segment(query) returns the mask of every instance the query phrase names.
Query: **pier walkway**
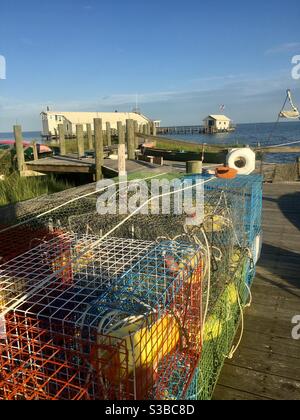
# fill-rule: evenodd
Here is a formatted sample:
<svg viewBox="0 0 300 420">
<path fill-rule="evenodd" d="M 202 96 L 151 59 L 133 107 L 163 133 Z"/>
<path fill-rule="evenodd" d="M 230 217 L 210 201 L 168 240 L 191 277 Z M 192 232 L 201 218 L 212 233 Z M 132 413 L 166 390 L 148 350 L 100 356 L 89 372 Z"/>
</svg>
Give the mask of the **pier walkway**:
<svg viewBox="0 0 300 420">
<path fill-rule="evenodd" d="M 246 310 L 245 323 L 245 330 L 242 343 L 233 360 L 227 361 L 225 365 L 217 387 L 215 391 L 214 400 L 300 400 L 300 340 L 292 340 L 292 318 L 296 315 L 300 315 L 300 183 L 280 184 L 264 185 L 264 247 L 253 288 L 253 303 L 251 308 Z"/>
</svg>

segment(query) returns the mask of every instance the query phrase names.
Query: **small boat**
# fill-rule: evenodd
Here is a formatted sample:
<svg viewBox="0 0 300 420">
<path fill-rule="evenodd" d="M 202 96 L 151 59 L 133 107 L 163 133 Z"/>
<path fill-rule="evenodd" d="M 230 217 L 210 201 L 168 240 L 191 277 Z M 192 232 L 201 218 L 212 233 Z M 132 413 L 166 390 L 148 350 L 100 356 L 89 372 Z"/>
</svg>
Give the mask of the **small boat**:
<svg viewBox="0 0 300 420">
<path fill-rule="evenodd" d="M 150 147 L 150 148 L 145 145 L 143 149 L 143 154 L 146 156 L 157 157 L 161 157 L 165 160 L 179 162 L 186 162 L 196 160 L 201 160 L 202 156 L 202 151 L 197 152 L 177 151 L 168 150 L 155 148 Z M 228 150 L 224 148 L 224 149 L 220 148 L 219 150 L 213 151 L 204 151 L 204 163 L 224 163 L 228 152 Z"/>
<path fill-rule="evenodd" d="M 0 140 L 0 149 L 4 150 L 6 149 L 15 148 L 15 140 Z M 38 155 L 39 154 L 48 154 L 52 153 L 52 149 L 46 145 L 42 144 L 37 144 Z M 31 142 L 27 141 L 23 141 L 23 145 L 24 149 L 30 149 L 33 147 L 32 146 Z"/>
</svg>

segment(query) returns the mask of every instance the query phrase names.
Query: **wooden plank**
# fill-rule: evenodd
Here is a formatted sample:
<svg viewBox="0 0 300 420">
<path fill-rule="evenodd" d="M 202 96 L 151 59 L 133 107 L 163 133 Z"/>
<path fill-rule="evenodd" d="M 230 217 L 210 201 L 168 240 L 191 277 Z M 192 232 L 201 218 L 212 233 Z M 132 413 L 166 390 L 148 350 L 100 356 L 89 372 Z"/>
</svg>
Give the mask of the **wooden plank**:
<svg viewBox="0 0 300 420">
<path fill-rule="evenodd" d="M 300 383 L 300 367 L 299 358 L 294 358 L 289 355 L 282 355 L 272 352 L 271 350 L 262 352 L 257 349 L 249 348 L 246 346 L 242 346 L 235 356 L 234 361 L 229 360 L 226 362 L 227 366 L 236 366 L 262 373 L 266 372 L 273 375 L 290 379 Z"/>
<path fill-rule="evenodd" d="M 274 322 L 274 326 L 276 326 L 276 322 L 280 320 L 280 322 L 284 322 L 285 327 L 287 331 L 287 334 L 291 334 L 291 322 L 292 318 L 298 313 L 294 308 L 289 309 L 284 309 L 276 306 L 274 300 L 275 299 L 271 299 L 274 303 L 272 310 L 264 304 L 260 304 L 259 302 L 255 302 L 251 308 L 251 310 L 246 310 L 246 317 L 258 317 L 260 316 L 262 320 L 270 320 Z M 300 308 L 298 305 L 298 307 L 300 313 Z"/>
<path fill-rule="evenodd" d="M 300 400 L 300 382 L 295 380 L 266 373 L 259 372 L 249 369 L 237 366 L 229 365 L 225 364 L 220 380 L 220 385 L 230 387 L 234 387 L 240 391 L 246 392 L 266 398 L 280 400 Z"/>
<path fill-rule="evenodd" d="M 300 341 L 291 340 L 291 338 L 279 337 L 277 336 L 259 332 L 254 332 L 247 330 L 244 335 L 243 340 L 241 344 L 241 351 L 244 347 L 249 349 L 256 350 L 267 353 L 271 352 L 278 355 L 291 358 L 298 360 L 294 362 L 300 366 Z"/>
<path fill-rule="evenodd" d="M 298 210 L 300 206 L 300 184 L 280 186 L 265 186 L 264 209 L 264 223 L 265 237 L 268 242 L 264 244 L 262 256 L 257 269 L 257 274 L 253 288 L 253 306 L 245 312 L 245 330 L 241 345 L 233 360 L 227 361 L 224 368 L 215 393 L 215 398 L 222 399 L 262 399 L 291 400 L 296 399 L 300 400 L 300 342 L 292 339 L 291 334 L 293 326 L 291 321 L 293 316 L 300 312 L 300 286 L 299 282 L 300 262 L 300 243 L 299 239 L 300 219 Z"/>
<path fill-rule="evenodd" d="M 270 310 L 274 312 L 274 308 L 276 308 L 276 313 L 279 313 L 289 311 L 295 314 L 300 313 L 300 297 L 293 297 L 293 299 L 291 295 L 284 297 L 282 293 L 278 289 L 278 294 L 271 295 L 264 292 L 259 294 L 255 288 L 253 295 L 253 300 L 255 304 L 262 305 Z"/>
<path fill-rule="evenodd" d="M 255 289 L 259 283 L 260 286 L 264 286 L 266 289 L 270 289 L 265 293 L 269 294 L 273 293 L 272 289 L 276 289 L 277 291 L 279 287 L 280 289 L 284 296 L 285 293 L 289 294 L 293 297 L 299 298 L 300 294 L 300 289 L 292 284 L 287 284 L 280 283 L 280 278 L 274 278 L 274 276 L 273 275 L 269 273 L 269 277 L 261 275 L 261 273 L 257 273 L 255 283 Z"/>
<path fill-rule="evenodd" d="M 27 167 L 32 170 L 35 171 L 42 173 L 65 173 L 63 174 L 70 173 L 94 173 L 95 171 L 92 165 L 86 166 L 82 166 L 69 164 L 65 165 L 63 163 L 59 164 L 52 165 L 50 164 L 47 165 L 43 164 L 39 165 L 35 163 L 33 166 L 30 162 L 28 162 Z"/>
<path fill-rule="evenodd" d="M 236 389 L 236 387 L 231 387 L 218 384 L 215 391 L 214 395 L 213 400 L 218 401 L 225 400 L 229 400 L 233 401 L 235 400 L 244 401 L 265 400 L 271 400 L 270 398 L 264 397 L 247 392 Z"/>
</svg>

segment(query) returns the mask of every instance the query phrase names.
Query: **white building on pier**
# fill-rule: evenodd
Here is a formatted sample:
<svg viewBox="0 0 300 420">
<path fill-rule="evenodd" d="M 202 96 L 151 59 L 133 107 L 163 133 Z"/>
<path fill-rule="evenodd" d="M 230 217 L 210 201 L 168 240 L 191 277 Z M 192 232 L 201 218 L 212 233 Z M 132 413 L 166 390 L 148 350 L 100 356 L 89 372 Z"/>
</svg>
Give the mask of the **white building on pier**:
<svg viewBox="0 0 300 420">
<path fill-rule="evenodd" d="M 65 133 L 68 137 L 76 134 L 76 124 L 82 124 L 86 132 L 86 125 L 91 124 L 93 131 L 94 127 L 94 118 L 102 118 L 103 128 L 105 130 L 107 121 L 111 124 L 111 129 L 117 129 L 117 123 L 122 122 L 124 126 L 126 124 L 126 120 L 131 119 L 137 122 L 139 126 L 140 126 L 154 122 L 155 125 L 159 125 L 159 121 L 153 121 L 144 115 L 132 112 L 55 112 L 46 111 L 41 113 L 42 120 L 43 136 L 49 137 L 58 135 L 58 125 L 63 124 L 65 129 Z"/>
<path fill-rule="evenodd" d="M 224 132 L 233 130 L 232 129 L 232 120 L 224 115 L 210 115 L 203 120 L 204 124 L 205 131 L 208 133 Z"/>
</svg>

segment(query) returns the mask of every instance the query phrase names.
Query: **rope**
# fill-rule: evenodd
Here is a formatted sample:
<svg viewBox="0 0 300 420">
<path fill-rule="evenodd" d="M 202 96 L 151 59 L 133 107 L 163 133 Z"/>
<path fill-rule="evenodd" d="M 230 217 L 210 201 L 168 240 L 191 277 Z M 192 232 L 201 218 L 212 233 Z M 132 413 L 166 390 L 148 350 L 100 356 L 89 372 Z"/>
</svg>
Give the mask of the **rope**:
<svg viewBox="0 0 300 420">
<path fill-rule="evenodd" d="M 244 334 L 244 314 L 243 309 L 240 298 L 238 289 L 237 289 L 236 285 L 235 285 L 237 292 L 238 303 L 241 314 L 241 332 L 240 337 L 237 344 L 234 346 L 232 348 L 227 358 L 230 360 L 232 360 L 236 352 L 239 348 Z"/>
<path fill-rule="evenodd" d="M 204 228 L 202 228 L 201 231 L 204 237 L 207 249 L 207 265 L 208 263 L 207 272 L 207 293 L 206 306 L 203 318 L 202 330 L 204 333 L 206 321 L 208 313 L 209 304 L 210 300 L 211 277 L 211 254 L 209 242 L 206 234 Z M 202 336 L 202 344 L 203 346 L 204 335 L 203 333 Z"/>
<path fill-rule="evenodd" d="M 244 334 L 244 310 L 242 306 L 240 298 L 239 291 L 235 283 L 235 287 L 237 292 L 238 303 L 241 315 L 241 332 L 240 337 L 237 344 L 233 346 L 227 358 L 230 360 L 232 360 L 236 352 L 239 348 Z M 246 281 L 245 285 L 249 293 L 249 302 L 243 307 L 247 308 L 250 308 L 252 304 L 253 300 L 252 291 Z M 249 254 L 250 258 L 252 257 L 252 253 L 250 249 L 248 249 Z"/>
<path fill-rule="evenodd" d="M 294 105 L 292 101 L 290 89 L 289 91 L 288 89 L 286 98 L 280 112 L 279 111 L 278 117 L 276 121 L 268 139 L 268 143 L 270 142 L 276 130 L 278 125 L 281 118 L 281 116 L 288 101 L 289 100 L 293 109 L 297 109 Z M 274 145 L 278 147 L 279 147 L 288 145 L 289 144 L 286 144 L 282 145 Z M 299 142 L 294 142 L 292 143 L 288 143 L 291 144 L 295 144 Z M 271 147 L 275 147 L 273 146 L 268 146 Z"/>
</svg>

